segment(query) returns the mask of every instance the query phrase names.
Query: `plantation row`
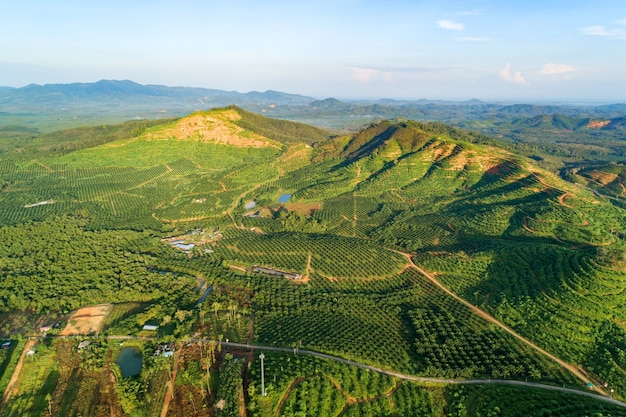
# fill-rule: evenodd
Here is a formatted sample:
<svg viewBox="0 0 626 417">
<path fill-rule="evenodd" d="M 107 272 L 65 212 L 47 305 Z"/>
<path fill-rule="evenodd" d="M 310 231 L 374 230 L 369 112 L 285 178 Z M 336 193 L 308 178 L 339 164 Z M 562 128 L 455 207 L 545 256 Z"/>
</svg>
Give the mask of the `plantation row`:
<svg viewBox="0 0 626 417">
<path fill-rule="evenodd" d="M 380 248 L 367 241 L 326 235 L 296 234 L 286 233 L 267 235 L 250 233 L 230 238 L 224 237 L 215 248 L 216 254 L 226 259 L 230 259 L 254 265 L 261 265 L 272 266 L 279 268 L 291 268 L 304 272 L 308 255 L 311 255 L 311 268 L 320 274 L 332 277 L 385 277 L 396 273 L 406 264 L 406 260 L 400 255 Z"/>
<path fill-rule="evenodd" d="M 445 294 L 414 271 L 409 270 L 401 275 L 382 281 L 366 281 L 350 280 L 331 282 L 314 274 L 309 285 L 296 287 L 283 280 L 253 277 L 256 337 L 261 343 L 282 346 L 301 344 L 304 348 L 317 349 L 353 359 L 414 373 L 436 376 L 501 377 L 530 378 L 555 381 L 573 381 L 556 367 L 522 345 L 515 339 L 500 330 L 492 329 L 466 307 Z"/>
<path fill-rule="evenodd" d="M 546 348 L 570 360 L 598 370 L 598 374 L 612 385 L 623 389 L 624 374 L 611 369 L 607 364 L 619 361 L 620 339 L 626 332 L 617 329 L 615 335 L 606 339 L 600 330 L 614 321 L 623 321 L 626 317 L 619 307 L 623 303 L 626 292 L 626 273 L 603 267 L 596 263 L 594 250 L 585 251 L 570 249 L 554 244 L 519 245 L 502 243 L 498 249 L 462 256 L 455 255 L 439 256 L 419 256 L 417 261 L 430 270 L 438 272 L 438 277 L 443 283 L 468 299 L 492 311 L 498 317 L 521 333 L 530 337 Z M 593 349 L 616 352 L 615 359 L 609 359 L 604 352 L 600 358 Z"/>
</svg>

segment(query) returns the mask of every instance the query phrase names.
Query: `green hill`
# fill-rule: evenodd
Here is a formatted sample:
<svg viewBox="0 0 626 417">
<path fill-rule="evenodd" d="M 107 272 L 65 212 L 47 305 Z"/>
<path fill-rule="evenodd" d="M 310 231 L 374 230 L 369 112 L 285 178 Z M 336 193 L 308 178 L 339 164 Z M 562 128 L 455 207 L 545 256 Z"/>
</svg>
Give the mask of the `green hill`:
<svg viewBox="0 0 626 417">
<path fill-rule="evenodd" d="M 396 372 L 425 377 L 488 380 L 513 379 L 585 390 L 588 382 L 618 398 L 625 398 L 626 280 L 622 259 L 626 249 L 626 212 L 614 203 L 537 167 L 533 161 L 501 148 L 494 140 L 436 123 L 383 121 L 352 135 L 332 137 L 328 132 L 296 123 L 267 119 L 232 106 L 148 125 L 131 124 L 103 128 L 105 135 L 93 128 L 32 139 L 32 156 L 7 152 L 0 161 L 0 272 L 4 284 L 0 292 L 0 331 L 6 336 L 30 332 L 49 321 L 68 322 L 68 311 L 93 304 L 114 303 L 103 332 L 109 335 L 145 336 L 144 324 L 159 324 L 155 340 L 188 340 L 176 362 L 149 359 L 141 376 L 108 387 L 106 355 L 119 351 L 104 338 L 89 367 L 73 367 L 79 354 L 56 339 L 45 351 L 51 378 L 19 383 L 18 392 L 51 393 L 51 403 L 37 403 L 59 412 L 80 408 L 73 392 L 93 392 L 61 381 L 72 372 L 102 384 L 100 392 L 116 392 L 116 398 L 84 396 L 144 416 L 158 409 L 165 395 L 169 365 L 180 368 L 174 384 L 181 411 L 215 406 L 218 398 L 204 395 L 211 372 L 239 375 L 238 362 L 190 341 L 189 336 L 322 352 Z M 277 352 L 267 357 L 269 396 L 261 396 L 257 361 L 248 376 L 248 410 L 251 415 L 276 415 L 280 407 L 295 413 L 303 407 L 325 415 L 346 407 L 354 414 L 378 415 L 395 403 L 403 413 L 450 414 L 473 401 L 480 389 L 422 385 L 321 359 Z M 492 408 L 500 392 L 515 392 L 522 398 L 537 398 L 533 391 L 495 386 L 486 400 Z M 554 392 L 583 403 L 590 414 L 603 409 L 594 399 Z M 27 404 L 14 396 L 4 408 L 19 415 Z M 153 358 L 152 338 L 135 340 Z M 544 407 L 538 399 L 528 401 L 528 410 Z M 234 387 L 221 387 L 233 395 L 241 384 L 234 376 Z M 206 368 L 205 357 L 225 365 Z M 210 286 L 214 290 L 201 300 L 200 289 Z"/>
</svg>

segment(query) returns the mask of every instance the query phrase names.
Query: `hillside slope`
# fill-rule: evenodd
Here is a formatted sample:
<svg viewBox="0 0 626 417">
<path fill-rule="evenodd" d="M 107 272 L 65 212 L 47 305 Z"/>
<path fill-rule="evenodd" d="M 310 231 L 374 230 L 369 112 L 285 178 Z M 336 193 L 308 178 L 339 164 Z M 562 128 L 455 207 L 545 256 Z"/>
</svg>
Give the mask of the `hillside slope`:
<svg viewBox="0 0 626 417">
<path fill-rule="evenodd" d="M 406 373 L 444 378 L 510 378 L 583 388 L 581 378 L 485 317 L 489 315 L 548 352 L 575 366 L 585 379 L 609 387 L 620 399 L 625 397 L 626 275 L 622 261 L 626 243 L 626 218 L 624 210 L 588 190 L 566 182 L 485 137 L 437 124 L 400 121 L 378 122 L 355 134 L 331 138 L 328 132 L 289 122 L 271 120 L 229 106 L 142 129 L 138 134 L 60 155 L 51 154 L 30 159 L 1 159 L 0 266 L 5 285 L 0 294 L 2 312 L 31 311 L 41 315 L 86 305 L 118 300 L 138 304 L 114 320 L 111 327 L 130 335 L 141 335 L 143 324 L 154 321 L 178 337 L 197 331 L 213 341 L 224 336 L 219 327 L 204 325 L 228 308 L 227 319 L 238 341 L 293 348 L 299 346 Z M 195 288 L 210 283 L 217 289 L 210 302 L 195 304 Z M 255 389 L 250 395 L 259 407 L 277 407 L 277 395 L 263 401 Z M 452 297 L 437 282 L 463 299 Z M 486 311 L 480 314 L 464 300 Z M 35 236 L 42 247 L 31 245 Z"/>
</svg>

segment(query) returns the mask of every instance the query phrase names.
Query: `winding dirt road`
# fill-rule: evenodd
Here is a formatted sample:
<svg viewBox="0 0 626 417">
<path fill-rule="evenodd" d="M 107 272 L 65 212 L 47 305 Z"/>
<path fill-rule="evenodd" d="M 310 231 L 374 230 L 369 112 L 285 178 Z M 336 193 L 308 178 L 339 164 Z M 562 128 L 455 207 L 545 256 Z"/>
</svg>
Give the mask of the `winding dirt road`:
<svg viewBox="0 0 626 417">
<path fill-rule="evenodd" d="M 466 306 L 477 315 L 489 322 L 496 325 L 519 340 L 566 369 L 586 384 L 592 383 L 591 381 L 580 369 L 573 365 L 568 363 L 538 346 L 498 320 L 483 310 L 475 306 L 454 293 L 438 281 L 434 276 L 415 264 L 409 254 L 401 252 L 396 252 L 404 255 L 411 267 L 418 271 L 430 281 L 447 294 Z M 602 389 L 594 385 L 593 389 L 606 397 L 608 395 Z"/>
</svg>

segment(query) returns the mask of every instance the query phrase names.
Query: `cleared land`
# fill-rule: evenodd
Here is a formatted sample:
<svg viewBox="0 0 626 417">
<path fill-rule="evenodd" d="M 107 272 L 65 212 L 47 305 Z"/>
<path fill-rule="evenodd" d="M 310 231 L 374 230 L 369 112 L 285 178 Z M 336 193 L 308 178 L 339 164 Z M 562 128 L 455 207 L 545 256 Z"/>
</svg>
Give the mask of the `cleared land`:
<svg viewBox="0 0 626 417">
<path fill-rule="evenodd" d="M 104 320 L 111 309 L 111 304 L 103 304 L 94 306 L 82 308 L 78 310 L 70 317 L 67 325 L 61 333 L 62 336 L 81 335 L 86 335 L 99 332 L 102 328 Z"/>
</svg>

